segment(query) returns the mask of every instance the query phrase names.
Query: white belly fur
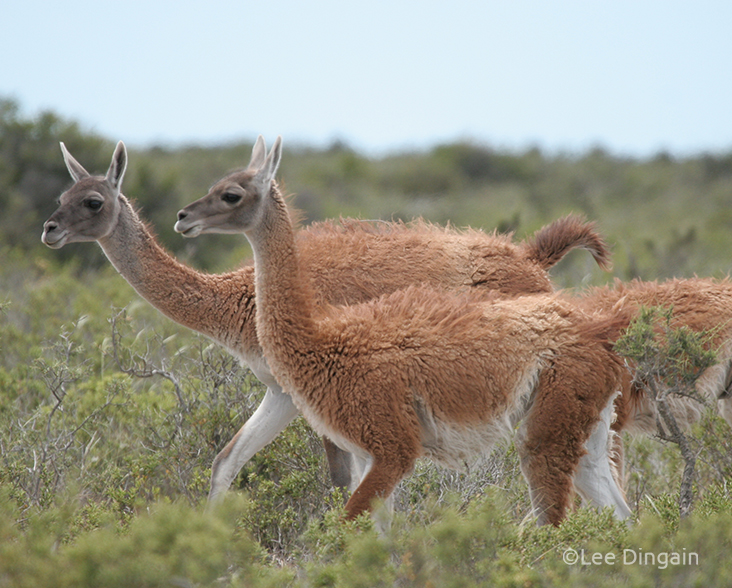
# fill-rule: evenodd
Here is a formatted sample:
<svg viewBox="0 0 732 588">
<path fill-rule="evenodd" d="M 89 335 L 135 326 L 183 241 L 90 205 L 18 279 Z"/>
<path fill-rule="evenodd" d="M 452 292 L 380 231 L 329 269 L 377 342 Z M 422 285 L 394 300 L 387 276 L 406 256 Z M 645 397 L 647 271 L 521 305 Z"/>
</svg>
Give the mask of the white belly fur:
<svg viewBox="0 0 732 588">
<path fill-rule="evenodd" d="M 423 446 L 426 456 L 438 464 L 451 469 L 462 469 L 466 463 L 480 456 L 489 454 L 497 442 L 510 436 L 515 426 L 523 417 L 528 409 L 541 367 L 537 364 L 528 369 L 515 388 L 511 399 L 503 413 L 491 421 L 477 424 L 469 424 L 450 422 L 438 419 L 423 406 L 417 407 L 418 415 L 422 424 Z"/>
<path fill-rule="evenodd" d="M 453 469 L 462 469 L 465 463 L 483 455 L 489 454 L 497 442 L 511 434 L 515 425 L 527 411 L 540 371 L 540 366 L 539 362 L 528 369 L 515 388 L 511 399 L 503 413 L 488 422 L 467 425 L 463 423 L 451 422 L 439 419 L 419 401 L 414 404 L 422 426 L 422 443 L 424 455 L 438 464 Z M 325 423 L 318 413 L 296 395 L 292 395 L 294 402 L 303 415 L 317 433 L 326 436 L 339 447 L 363 459 L 370 459 L 370 455 L 365 449 L 343 436 Z"/>
</svg>

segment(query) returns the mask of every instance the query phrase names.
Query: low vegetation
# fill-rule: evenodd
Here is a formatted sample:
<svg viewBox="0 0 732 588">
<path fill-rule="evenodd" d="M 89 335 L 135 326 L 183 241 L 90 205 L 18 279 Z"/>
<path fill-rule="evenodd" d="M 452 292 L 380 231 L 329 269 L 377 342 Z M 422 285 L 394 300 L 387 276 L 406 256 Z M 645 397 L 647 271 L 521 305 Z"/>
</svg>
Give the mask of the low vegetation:
<svg viewBox="0 0 732 588">
<path fill-rule="evenodd" d="M 679 492 L 686 462 L 675 444 L 657 439 L 626 439 L 627 491 L 636 519 L 626 526 L 608 513 L 578 508 L 560 528 L 537 528 L 531 520 L 527 492 L 510 439 L 483 461 L 456 473 L 422 463 L 398 489 L 396 515 L 390 531 L 380 536 L 367 518 L 346 525 L 339 519 L 344 498 L 331 487 L 320 440 L 300 418 L 245 466 L 225 503 L 209 512 L 204 508 L 212 459 L 258 405 L 264 387 L 221 348 L 162 317 L 131 290 L 102 257 L 96 245 L 82 244 L 51 252 L 39 244 L 41 225 L 69 180 L 57 144 L 61 139 L 88 169 L 105 171 L 113 144 L 51 114 L 25 121 L 11 102 L 0 107 L 0 261 L 0 587 L 299 586 L 719 586 L 732 584 L 732 567 L 725 555 L 732 538 L 732 443 L 728 425 L 711 409 L 687 436 L 694 455 L 693 506 L 688 516 L 680 517 Z M 513 155 L 474 145 L 442 145 L 422 154 L 399 154 L 372 161 L 339 144 L 323 153 L 299 147 L 285 153 L 284 179 L 310 220 L 343 214 L 374 218 L 425 216 L 434 221 L 515 230 L 520 237 L 567 211 L 585 212 L 614 243 L 617 277 L 663 278 L 672 275 L 719 275 L 729 269 L 732 156 L 700 156 L 679 161 L 664 155 L 645 161 L 624 160 L 599 150 L 578 156 L 547 155 L 535 150 Z M 242 238 L 183 241 L 171 233 L 176 209 L 201 195 L 220 174 L 249 160 L 248 146 L 133 150 L 125 192 L 138 200 L 165 243 L 181 258 L 212 271 L 234 267 L 246 254 Z M 553 271 L 558 284 L 579 286 L 609 279 L 578 251 Z"/>
</svg>

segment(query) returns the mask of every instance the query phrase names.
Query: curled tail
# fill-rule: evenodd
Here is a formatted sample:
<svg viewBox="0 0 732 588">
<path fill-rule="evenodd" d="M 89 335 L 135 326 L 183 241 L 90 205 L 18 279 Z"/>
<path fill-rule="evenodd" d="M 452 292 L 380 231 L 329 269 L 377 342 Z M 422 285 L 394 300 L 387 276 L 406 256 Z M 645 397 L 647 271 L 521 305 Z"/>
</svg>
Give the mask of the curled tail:
<svg viewBox="0 0 732 588">
<path fill-rule="evenodd" d="M 588 250 L 601 268 L 607 271 L 612 268 L 611 255 L 603 238 L 595 229 L 596 224 L 576 215 L 568 215 L 541 228 L 529 239 L 525 243 L 528 257 L 536 262 L 546 270 L 558 263 L 571 249 L 580 248 Z"/>
</svg>

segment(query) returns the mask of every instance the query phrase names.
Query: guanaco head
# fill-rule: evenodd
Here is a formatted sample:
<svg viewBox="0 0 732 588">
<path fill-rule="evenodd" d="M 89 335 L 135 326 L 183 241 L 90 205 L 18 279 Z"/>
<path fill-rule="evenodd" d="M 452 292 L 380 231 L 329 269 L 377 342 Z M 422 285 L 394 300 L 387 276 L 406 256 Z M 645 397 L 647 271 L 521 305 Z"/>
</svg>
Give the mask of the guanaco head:
<svg viewBox="0 0 732 588">
<path fill-rule="evenodd" d="M 75 182 L 70 189 L 61 194 L 58 208 L 44 224 L 42 240 L 47 246 L 56 249 L 63 247 L 66 243 L 95 241 L 109 235 L 116 225 L 120 208 L 118 200 L 127 163 L 127 156 L 124 144 L 120 141 L 117 145 L 109 168 L 105 176 L 92 176 L 84 168 L 67 150 L 64 144 L 60 145 L 67 168 Z"/>
<path fill-rule="evenodd" d="M 174 230 L 186 237 L 195 237 L 203 233 L 242 233 L 257 225 L 268 196 L 281 159 L 281 137 L 277 138 L 268 156 L 264 140 L 260 134 L 253 148 L 250 162 L 246 169 L 231 173 L 213 185 L 206 196 L 179 210 Z"/>
</svg>

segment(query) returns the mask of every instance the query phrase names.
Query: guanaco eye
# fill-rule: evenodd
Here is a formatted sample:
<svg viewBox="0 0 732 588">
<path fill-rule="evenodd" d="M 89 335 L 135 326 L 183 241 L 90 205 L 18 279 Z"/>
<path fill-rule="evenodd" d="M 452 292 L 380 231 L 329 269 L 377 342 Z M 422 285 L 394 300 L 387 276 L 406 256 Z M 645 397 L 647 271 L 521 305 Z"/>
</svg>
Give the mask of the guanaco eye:
<svg viewBox="0 0 732 588">
<path fill-rule="evenodd" d="M 85 206 L 90 209 L 94 211 L 95 211 L 99 210 L 102 206 L 103 205 L 103 201 L 95 199 L 89 199 L 84 202 Z"/>
<path fill-rule="evenodd" d="M 238 194 L 227 192 L 222 196 L 222 200 L 233 205 L 241 200 L 241 196 Z"/>
</svg>

